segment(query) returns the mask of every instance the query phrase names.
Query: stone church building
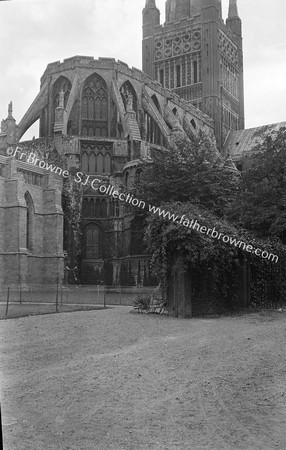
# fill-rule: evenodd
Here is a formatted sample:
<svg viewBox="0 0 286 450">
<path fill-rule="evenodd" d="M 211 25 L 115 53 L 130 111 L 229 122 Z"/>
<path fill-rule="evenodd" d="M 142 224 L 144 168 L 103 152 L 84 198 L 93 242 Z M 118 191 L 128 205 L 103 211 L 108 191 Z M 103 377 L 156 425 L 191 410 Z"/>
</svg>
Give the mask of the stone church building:
<svg viewBox="0 0 286 450">
<path fill-rule="evenodd" d="M 171 139 L 174 131 L 197 135 L 201 129 L 223 151 L 223 144 L 227 141 L 227 156 L 231 156 L 237 145 L 231 136 L 244 128 L 243 62 L 241 21 L 238 15 L 236 0 L 230 0 L 228 19 L 222 20 L 221 0 L 166 0 L 166 24 L 160 24 L 160 14 L 154 0 L 147 0 L 143 13 L 143 71 L 129 67 L 123 62 L 113 59 L 78 56 L 48 64 L 41 80 L 40 92 L 17 125 L 13 116 L 12 103 L 8 109 L 8 117 L 1 122 L 0 145 L 0 285 L 43 284 L 67 281 L 85 284 L 95 284 L 104 279 L 106 284 L 130 284 L 147 285 L 153 282 L 143 241 L 142 224 L 136 220 L 130 206 L 109 195 L 105 195 L 91 188 L 90 184 L 75 184 L 72 180 L 28 162 L 20 153 L 36 155 L 41 161 L 53 163 L 72 174 L 80 172 L 83 178 L 96 179 L 113 186 L 120 192 L 131 192 L 134 179 L 139 176 L 142 162 L 151 161 L 155 151 L 164 151 Z M 39 119 L 39 139 L 21 142 L 22 135 Z M 67 191 L 72 195 L 67 206 Z"/>
</svg>

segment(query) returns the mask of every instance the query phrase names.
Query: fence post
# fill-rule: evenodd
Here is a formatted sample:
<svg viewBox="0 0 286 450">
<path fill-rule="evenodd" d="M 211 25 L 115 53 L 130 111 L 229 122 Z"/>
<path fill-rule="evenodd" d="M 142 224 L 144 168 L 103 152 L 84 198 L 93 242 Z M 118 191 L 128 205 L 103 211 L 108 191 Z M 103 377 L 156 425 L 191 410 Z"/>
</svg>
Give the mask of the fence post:
<svg viewBox="0 0 286 450">
<path fill-rule="evenodd" d="M 20 282 L 20 304 L 22 304 L 22 286 Z"/>
<path fill-rule="evenodd" d="M 1 406 L 1 402 L 0 404 L 0 450 L 3 450 L 3 439 L 2 424 L 2 417 Z"/>
<path fill-rule="evenodd" d="M 6 308 L 6 312 L 5 316 L 9 315 L 8 314 L 9 305 L 10 291 L 10 287 L 8 287 L 7 294 L 7 301 Z"/>
<path fill-rule="evenodd" d="M 68 304 L 69 300 L 69 285 L 67 284 L 65 285 L 66 293 L 66 297 L 65 295 L 66 300 L 66 304 Z"/>
<path fill-rule="evenodd" d="M 58 312 L 58 295 L 59 291 L 58 293 L 58 287 L 59 287 L 57 282 L 56 296 L 56 312 Z"/>
<path fill-rule="evenodd" d="M 98 300 L 98 304 L 100 304 L 100 284 L 97 285 Z"/>
<path fill-rule="evenodd" d="M 105 296 L 106 293 L 105 288 L 105 284 L 103 284 L 103 290 L 104 304 L 104 308 L 106 308 L 106 294 Z"/>
</svg>

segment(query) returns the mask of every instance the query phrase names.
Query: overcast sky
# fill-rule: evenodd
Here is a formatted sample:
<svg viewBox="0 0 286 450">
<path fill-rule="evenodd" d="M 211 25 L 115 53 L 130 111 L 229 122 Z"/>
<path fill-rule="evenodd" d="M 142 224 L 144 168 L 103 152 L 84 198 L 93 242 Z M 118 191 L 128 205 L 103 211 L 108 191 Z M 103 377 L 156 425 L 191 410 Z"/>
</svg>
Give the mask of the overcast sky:
<svg viewBox="0 0 286 450">
<path fill-rule="evenodd" d="M 1 69 L 0 90 L 0 118 L 7 118 L 7 105 L 12 99 L 15 119 L 19 122 L 39 91 L 40 79 L 48 63 L 77 55 L 112 57 L 123 61 L 130 65 L 141 69 L 142 10 L 146 0 L 13 0 L 0 2 L 0 65 Z M 286 9 L 285 0 L 238 0 L 239 13 L 243 23 L 245 82 L 245 104 L 246 128 L 277 122 L 286 121 Z M 164 22 L 165 0 L 155 0 L 161 12 L 161 22 Z M 25 134 L 24 139 L 29 139 L 34 135 L 39 136 L 35 125 Z M 223 17 L 226 18 L 229 0 L 223 0 Z"/>
</svg>

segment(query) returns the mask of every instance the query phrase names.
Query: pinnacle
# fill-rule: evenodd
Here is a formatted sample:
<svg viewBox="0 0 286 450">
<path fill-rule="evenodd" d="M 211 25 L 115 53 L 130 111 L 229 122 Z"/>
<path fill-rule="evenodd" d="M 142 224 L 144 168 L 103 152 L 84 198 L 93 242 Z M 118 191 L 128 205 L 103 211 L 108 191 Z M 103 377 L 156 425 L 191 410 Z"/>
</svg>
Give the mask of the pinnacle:
<svg viewBox="0 0 286 450">
<path fill-rule="evenodd" d="M 237 0 L 230 0 L 229 5 L 228 19 L 233 18 L 237 18 L 239 17 L 238 13 Z"/>
<path fill-rule="evenodd" d="M 149 8 L 156 7 L 156 1 L 154 0 L 146 0 L 146 3 L 145 8 Z"/>
</svg>

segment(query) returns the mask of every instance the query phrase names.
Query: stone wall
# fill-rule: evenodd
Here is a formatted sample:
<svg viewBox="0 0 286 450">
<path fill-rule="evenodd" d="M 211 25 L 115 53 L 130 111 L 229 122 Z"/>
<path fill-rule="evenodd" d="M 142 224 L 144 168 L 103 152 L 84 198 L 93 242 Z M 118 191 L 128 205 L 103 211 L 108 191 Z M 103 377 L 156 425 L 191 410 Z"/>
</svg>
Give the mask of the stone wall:
<svg viewBox="0 0 286 450">
<path fill-rule="evenodd" d="M 63 216 L 61 206 L 61 197 L 59 189 L 61 183 L 60 179 L 55 180 L 52 175 L 47 175 L 46 171 L 32 167 L 28 164 L 22 163 L 11 158 L 0 157 L 0 162 L 5 166 L 5 170 L 0 178 L 0 285 L 52 284 L 63 280 L 64 264 L 62 243 L 63 227 Z M 42 186 L 34 185 L 32 174 L 42 175 Z M 20 170 L 25 170 L 25 175 L 32 175 L 26 182 L 24 176 Z M 28 207 L 27 199 L 29 199 L 30 205 L 29 220 L 27 214 Z M 30 225 L 27 229 L 27 219 Z M 26 238 L 28 229 L 29 239 Z"/>
</svg>

